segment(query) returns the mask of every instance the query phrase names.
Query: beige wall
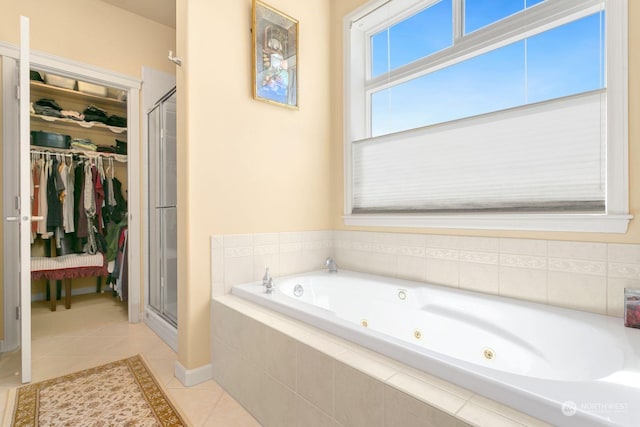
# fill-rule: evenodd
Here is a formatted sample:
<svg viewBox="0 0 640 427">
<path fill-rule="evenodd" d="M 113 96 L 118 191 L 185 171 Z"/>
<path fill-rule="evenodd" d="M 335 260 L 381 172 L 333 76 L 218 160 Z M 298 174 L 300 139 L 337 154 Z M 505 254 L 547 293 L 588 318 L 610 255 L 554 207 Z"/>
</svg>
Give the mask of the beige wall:
<svg viewBox="0 0 640 427">
<path fill-rule="evenodd" d="M 168 50 L 175 50 L 175 30 L 97 0 L 58 0 L 54 1 L 40 0 L 0 0 L 0 41 L 19 44 L 19 15 L 30 17 L 30 44 L 32 49 L 132 76 L 142 78 L 142 65 L 171 73 L 174 73 L 174 65 L 166 60 Z M 0 304 L 0 323 L 2 318 L 3 304 Z M 0 286 L 0 302 L 2 297 L 2 290 Z M 146 168 L 139 168 L 140 172 L 144 172 Z"/>
<path fill-rule="evenodd" d="M 180 239 L 179 284 L 179 360 L 187 369 L 209 363 L 210 248 L 209 236 L 216 234 L 316 230 L 328 229 L 330 225 L 329 195 L 331 175 L 329 132 L 329 61 L 332 56 L 327 41 L 329 26 L 329 3 L 325 0 L 271 0 L 270 5 L 300 21 L 299 53 L 299 111 L 253 101 L 251 80 L 251 1 L 178 0 L 178 53 L 185 61 L 177 74 L 180 112 L 179 140 L 189 142 L 179 146 L 178 158 L 179 178 L 179 236 L 188 236 Z"/>
<path fill-rule="evenodd" d="M 31 39 L 31 48 L 40 51 L 89 64 L 141 78 L 141 66 L 146 65 L 167 72 L 174 73 L 174 66 L 166 59 L 168 50 L 175 50 L 175 30 L 97 0 L 58 0 L 54 1 L 38 0 L 0 0 L 0 40 L 15 44 L 19 43 L 19 15 L 30 17 Z"/>
<path fill-rule="evenodd" d="M 636 217 L 631 222 L 627 234 L 569 233 L 490 231 L 438 229 L 419 229 L 375 228 L 376 231 L 403 232 L 501 237 L 527 238 L 559 240 L 635 243 L 640 242 L 640 185 L 640 122 L 634 119 L 640 112 L 640 53 L 637 48 L 640 44 L 640 3 L 636 1 L 629 1 L 629 149 L 630 213 Z M 374 228 L 345 226 L 342 219 L 344 204 L 343 177 L 343 86 L 342 82 L 343 64 L 342 56 L 343 48 L 343 17 L 369 0 L 331 0 L 331 26 L 330 30 L 331 60 L 331 103 L 332 179 L 332 216 L 334 229 L 373 230 Z"/>
</svg>

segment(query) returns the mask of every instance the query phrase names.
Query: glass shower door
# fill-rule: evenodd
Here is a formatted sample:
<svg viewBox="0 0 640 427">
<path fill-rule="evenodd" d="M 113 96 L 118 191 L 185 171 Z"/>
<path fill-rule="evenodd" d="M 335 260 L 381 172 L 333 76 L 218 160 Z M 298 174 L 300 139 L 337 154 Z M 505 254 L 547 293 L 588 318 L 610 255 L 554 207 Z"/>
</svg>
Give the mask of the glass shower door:
<svg viewBox="0 0 640 427">
<path fill-rule="evenodd" d="M 177 325 L 177 229 L 176 186 L 176 96 L 175 89 L 168 94 L 148 113 L 149 133 L 149 181 L 150 213 L 149 242 L 150 258 L 149 305 L 162 317 L 173 325 Z"/>
</svg>

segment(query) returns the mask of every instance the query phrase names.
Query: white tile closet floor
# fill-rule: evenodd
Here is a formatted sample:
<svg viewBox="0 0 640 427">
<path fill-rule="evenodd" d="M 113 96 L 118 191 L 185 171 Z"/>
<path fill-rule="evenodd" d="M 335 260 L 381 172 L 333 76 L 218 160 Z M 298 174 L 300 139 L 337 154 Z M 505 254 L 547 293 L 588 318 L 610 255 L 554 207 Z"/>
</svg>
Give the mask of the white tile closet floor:
<svg viewBox="0 0 640 427">
<path fill-rule="evenodd" d="M 176 353 L 143 323 L 128 324 L 126 305 L 119 302 L 108 293 L 73 296 L 72 309 L 66 310 L 59 300 L 56 312 L 51 312 L 47 302 L 36 302 L 32 304 L 32 381 L 36 382 L 67 374 L 141 353 L 171 398 L 193 426 L 240 427 L 260 426 L 261 425 L 215 382 L 211 380 L 197 386 L 186 388 L 173 376 Z M 19 385 L 20 355 L 18 351 L 0 355 L 0 420 L 3 411 L 11 411 L 13 402 L 7 402 L 8 390 Z"/>
</svg>

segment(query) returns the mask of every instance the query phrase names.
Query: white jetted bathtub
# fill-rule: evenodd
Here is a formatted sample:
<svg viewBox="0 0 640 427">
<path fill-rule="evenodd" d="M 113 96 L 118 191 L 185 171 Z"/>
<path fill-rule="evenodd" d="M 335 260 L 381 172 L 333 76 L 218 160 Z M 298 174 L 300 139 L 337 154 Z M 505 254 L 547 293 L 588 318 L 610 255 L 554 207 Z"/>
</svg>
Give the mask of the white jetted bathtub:
<svg viewBox="0 0 640 427">
<path fill-rule="evenodd" d="M 231 293 L 318 327 L 339 336 L 556 425 L 569 426 L 640 426 L 640 330 L 625 329 L 622 319 L 432 285 L 346 271 L 335 273 L 320 271 L 274 279 L 276 291 L 268 294 L 261 282 L 235 286 Z"/>
</svg>

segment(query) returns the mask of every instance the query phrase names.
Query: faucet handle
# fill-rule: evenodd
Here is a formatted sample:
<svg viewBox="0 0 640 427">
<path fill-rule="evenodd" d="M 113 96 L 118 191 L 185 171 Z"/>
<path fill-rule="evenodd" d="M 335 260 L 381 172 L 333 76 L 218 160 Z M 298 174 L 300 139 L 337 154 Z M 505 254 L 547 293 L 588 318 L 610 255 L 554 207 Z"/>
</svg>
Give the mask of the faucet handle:
<svg viewBox="0 0 640 427">
<path fill-rule="evenodd" d="M 271 281 L 271 277 L 269 273 L 269 267 L 266 267 L 266 269 L 262 280 L 265 285 L 270 279 Z"/>
<path fill-rule="evenodd" d="M 335 273 L 339 270 L 337 270 L 338 266 L 334 259 L 332 257 L 328 257 L 325 262 L 325 267 L 328 268 L 330 273 Z"/>
<path fill-rule="evenodd" d="M 273 279 L 272 280 L 271 276 L 265 284 L 265 292 L 268 293 L 273 293 L 275 290 Z"/>
</svg>

